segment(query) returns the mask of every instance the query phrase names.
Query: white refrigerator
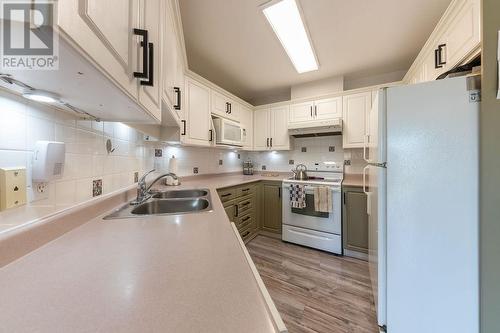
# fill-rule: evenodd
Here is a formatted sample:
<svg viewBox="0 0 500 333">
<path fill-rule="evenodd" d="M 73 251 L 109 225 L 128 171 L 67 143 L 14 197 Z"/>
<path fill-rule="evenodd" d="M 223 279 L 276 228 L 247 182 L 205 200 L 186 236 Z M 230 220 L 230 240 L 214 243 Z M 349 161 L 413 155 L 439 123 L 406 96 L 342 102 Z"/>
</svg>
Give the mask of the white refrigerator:
<svg viewBox="0 0 500 333">
<path fill-rule="evenodd" d="M 478 188 L 479 172 L 479 110 L 477 77 L 462 77 L 419 84 L 382 89 L 378 92 L 368 117 L 364 154 L 368 164 L 364 171 L 364 189 L 367 194 L 369 221 L 369 266 L 379 326 L 389 333 L 479 333 L 479 252 L 478 248 L 479 202 Z"/>
</svg>

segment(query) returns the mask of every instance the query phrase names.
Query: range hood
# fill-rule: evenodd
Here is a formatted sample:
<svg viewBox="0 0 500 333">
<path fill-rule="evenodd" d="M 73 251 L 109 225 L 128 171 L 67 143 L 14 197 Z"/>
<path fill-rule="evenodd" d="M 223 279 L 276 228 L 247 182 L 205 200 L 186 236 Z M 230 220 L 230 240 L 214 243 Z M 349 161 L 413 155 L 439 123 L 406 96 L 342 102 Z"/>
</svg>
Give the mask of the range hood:
<svg viewBox="0 0 500 333">
<path fill-rule="evenodd" d="M 331 136 L 342 135 L 342 119 L 338 118 L 330 121 L 326 121 L 322 123 L 299 125 L 301 124 L 292 124 L 289 128 L 289 135 L 297 138 L 312 137 Z"/>
</svg>

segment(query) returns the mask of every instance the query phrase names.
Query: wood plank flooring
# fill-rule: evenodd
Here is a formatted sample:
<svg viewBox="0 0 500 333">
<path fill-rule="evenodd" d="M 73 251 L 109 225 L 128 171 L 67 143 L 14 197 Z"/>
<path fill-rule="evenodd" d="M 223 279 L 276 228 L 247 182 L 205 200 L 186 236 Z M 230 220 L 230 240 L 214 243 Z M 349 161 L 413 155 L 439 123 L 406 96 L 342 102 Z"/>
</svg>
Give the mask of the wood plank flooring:
<svg viewBox="0 0 500 333">
<path fill-rule="evenodd" d="M 246 246 L 258 270 L 290 333 L 378 333 L 375 310 L 372 297 L 367 263 L 360 260 L 344 257 L 339 257 L 320 251 L 282 242 L 281 240 L 263 236 L 258 236 Z"/>
</svg>

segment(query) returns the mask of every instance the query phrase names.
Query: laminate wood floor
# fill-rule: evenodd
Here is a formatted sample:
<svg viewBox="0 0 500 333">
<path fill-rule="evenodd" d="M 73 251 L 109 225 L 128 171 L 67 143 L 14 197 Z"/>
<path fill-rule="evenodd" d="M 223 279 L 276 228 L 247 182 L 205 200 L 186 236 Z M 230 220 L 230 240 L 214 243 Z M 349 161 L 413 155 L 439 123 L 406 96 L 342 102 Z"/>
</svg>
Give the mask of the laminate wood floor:
<svg viewBox="0 0 500 333">
<path fill-rule="evenodd" d="M 367 262 L 347 257 L 339 257 L 320 251 L 283 242 L 281 240 L 263 236 L 258 236 L 246 245 L 248 250 L 268 290 L 290 333 L 324 333 L 378 333 L 378 327 L 376 323 L 376 316 L 370 284 L 368 266 Z"/>
</svg>

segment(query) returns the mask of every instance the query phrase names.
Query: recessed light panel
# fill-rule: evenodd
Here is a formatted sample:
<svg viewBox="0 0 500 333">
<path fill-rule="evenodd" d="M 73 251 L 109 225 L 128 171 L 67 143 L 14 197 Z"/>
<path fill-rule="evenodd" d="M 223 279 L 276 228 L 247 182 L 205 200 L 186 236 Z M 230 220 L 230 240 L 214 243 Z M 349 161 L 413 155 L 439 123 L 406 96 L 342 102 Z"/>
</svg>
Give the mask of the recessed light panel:
<svg viewBox="0 0 500 333">
<path fill-rule="evenodd" d="M 268 6 L 264 6 L 263 12 L 284 48 L 296 69 L 298 73 L 302 73 L 317 70 L 319 66 L 317 61 L 308 35 L 297 4 L 295 0 L 283 0 L 275 2 Z"/>
</svg>

